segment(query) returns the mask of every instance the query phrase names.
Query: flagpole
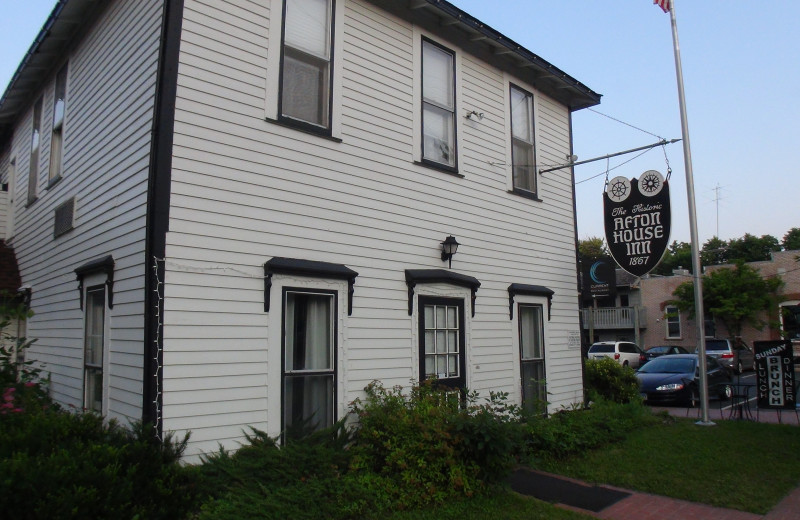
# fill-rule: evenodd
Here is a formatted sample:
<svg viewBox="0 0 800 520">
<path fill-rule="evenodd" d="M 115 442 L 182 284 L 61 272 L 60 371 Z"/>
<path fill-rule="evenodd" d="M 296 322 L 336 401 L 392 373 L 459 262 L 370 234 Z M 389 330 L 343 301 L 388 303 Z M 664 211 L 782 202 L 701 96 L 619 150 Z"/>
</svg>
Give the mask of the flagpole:
<svg viewBox="0 0 800 520">
<path fill-rule="evenodd" d="M 706 351 L 702 277 L 699 247 L 693 175 L 690 144 L 688 122 L 685 99 L 675 8 L 675 0 L 671 0 L 669 6 L 671 21 L 679 99 L 687 192 L 689 211 L 689 216 L 695 307 L 695 317 L 698 340 L 698 359 L 700 395 L 702 419 L 696 424 L 705 425 L 714 425 L 709 419 L 706 359 Z"/>
</svg>

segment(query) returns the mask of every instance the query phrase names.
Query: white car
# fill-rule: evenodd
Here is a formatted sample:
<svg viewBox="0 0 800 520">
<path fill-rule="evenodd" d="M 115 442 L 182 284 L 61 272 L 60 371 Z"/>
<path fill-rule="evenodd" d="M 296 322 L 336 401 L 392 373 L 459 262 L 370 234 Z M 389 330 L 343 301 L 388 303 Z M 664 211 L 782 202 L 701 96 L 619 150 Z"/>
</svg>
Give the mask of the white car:
<svg viewBox="0 0 800 520">
<path fill-rule="evenodd" d="M 629 366 L 634 369 L 636 369 L 646 362 L 646 357 L 644 353 L 635 343 L 622 341 L 606 341 L 594 343 L 588 350 L 588 358 L 593 359 L 610 358 L 616 360 L 621 366 Z"/>
</svg>

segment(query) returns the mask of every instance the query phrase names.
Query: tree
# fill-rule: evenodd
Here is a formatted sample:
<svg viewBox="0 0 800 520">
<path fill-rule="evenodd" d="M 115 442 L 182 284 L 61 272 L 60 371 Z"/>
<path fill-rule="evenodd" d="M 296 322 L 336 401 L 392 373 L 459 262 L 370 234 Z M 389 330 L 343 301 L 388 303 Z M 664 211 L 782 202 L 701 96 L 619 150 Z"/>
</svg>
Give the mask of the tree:
<svg viewBox="0 0 800 520">
<path fill-rule="evenodd" d="M 609 252 L 605 245 L 604 239 L 599 237 L 590 237 L 579 241 L 578 247 L 581 258 L 598 258 L 604 256 L 608 256 Z"/>
<path fill-rule="evenodd" d="M 796 228 L 792 228 L 784 235 L 782 245 L 785 250 L 796 250 L 800 249 L 800 228 L 794 227 Z"/>
<path fill-rule="evenodd" d="M 743 324 L 748 323 L 761 330 L 769 323 L 761 318 L 764 312 L 775 309 L 779 300 L 777 292 L 783 285 L 783 281 L 776 277 L 764 279 L 756 269 L 738 260 L 734 268 L 719 268 L 702 277 L 704 310 L 724 323 L 730 337 L 741 336 Z M 673 302 L 680 310 L 687 311 L 693 316 L 695 311 L 693 282 L 685 282 L 676 288 L 673 294 L 676 298 Z"/>
<path fill-rule="evenodd" d="M 665 253 L 661 261 L 653 271 L 654 274 L 671 275 L 674 269 L 683 268 L 688 269 L 691 273 L 692 269 L 692 259 L 691 244 L 686 242 L 681 242 L 673 241 Z"/>
<path fill-rule="evenodd" d="M 778 239 L 771 235 L 763 235 L 759 237 L 746 233 L 742 238 L 730 240 L 727 253 L 729 262 L 740 260 L 747 262 L 770 260 L 772 251 L 780 251 L 781 248 Z"/>
<path fill-rule="evenodd" d="M 729 258 L 727 253 L 728 249 L 728 242 L 715 236 L 705 242 L 701 250 L 701 260 L 703 265 L 717 265 L 727 263 Z"/>
</svg>

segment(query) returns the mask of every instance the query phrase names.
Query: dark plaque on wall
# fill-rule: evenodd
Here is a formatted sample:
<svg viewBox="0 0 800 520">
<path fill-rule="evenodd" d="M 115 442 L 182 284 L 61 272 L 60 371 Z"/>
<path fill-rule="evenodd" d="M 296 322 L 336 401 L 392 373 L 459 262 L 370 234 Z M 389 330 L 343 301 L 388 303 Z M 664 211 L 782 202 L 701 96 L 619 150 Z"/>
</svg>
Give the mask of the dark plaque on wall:
<svg viewBox="0 0 800 520">
<path fill-rule="evenodd" d="M 636 276 L 643 276 L 657 266 L 666 250 L 669 241 L 671 225 L 671 214 L 668 182 L 656 170 L 648 170 L 638 178 L 628 179 L 622 176 L 613 178 L 608 182 L 604 196 L 604 213 L 606 240 L 611 255 L 621 268 Z"/>
<path fill-rule="evenodd" d="M 795 410 L 796 403 L 794 390 L 795 386 L 792 342 L 788 340 L 779 340 L 775 341 L 754 341 L 758 404 L 758 408 L 786 409 Z"/>
</svg>

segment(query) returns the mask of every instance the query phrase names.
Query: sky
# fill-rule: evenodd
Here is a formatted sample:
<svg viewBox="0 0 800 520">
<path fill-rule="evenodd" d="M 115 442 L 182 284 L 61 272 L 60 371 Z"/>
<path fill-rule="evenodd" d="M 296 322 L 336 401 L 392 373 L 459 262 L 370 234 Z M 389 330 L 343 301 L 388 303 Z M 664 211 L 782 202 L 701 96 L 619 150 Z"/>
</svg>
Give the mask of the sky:
<svg viewBox="0 0 800 520">
<path fill-rule="evenodd" d="M 674 0 L 676 12 L 687 109 L 699 242 L 718 236 L 725 241 L 748 233 L 758 236 L 769 234 L 781 240 L 789 229 L 800 226 L 800 36 L 800 3 L 796 0 Z M 579 162 L 682 136 L 670 16 L 647 0 L 450 0 L 455 5 L 520 44 L 602 95 L 601 105 L 573 114 L 573 148 Z M 578 238 L 604 237 L 602 199 L 607 168 L 609 179 L 621 175 L 632 179 L 651 169 L 667 174 L 667 160 L 671 168 L 672 240 L 691 241 L 683 142 L 656 148 L 638 157 L 636 153 L 575 167 Z M 52 0 L 0 0 L 0 89 L 6 86 L 56 2 Z"/>
</svg>

